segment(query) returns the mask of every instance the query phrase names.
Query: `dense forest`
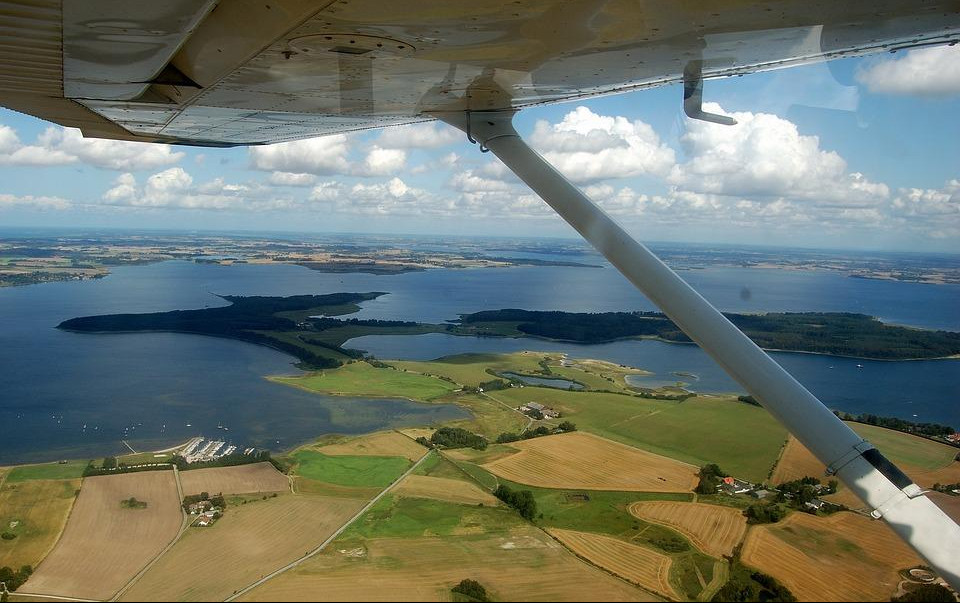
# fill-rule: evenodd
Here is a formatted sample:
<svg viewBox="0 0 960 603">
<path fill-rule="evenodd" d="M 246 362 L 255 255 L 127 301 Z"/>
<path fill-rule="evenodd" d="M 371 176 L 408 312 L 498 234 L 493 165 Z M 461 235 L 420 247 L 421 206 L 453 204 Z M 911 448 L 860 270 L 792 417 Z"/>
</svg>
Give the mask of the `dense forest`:
<svg viewBox="0 0 960 603">
<path fill-rule="evenodd" d="M 384 293 L 368 293 L 340 293 L 325 295 L 302 295 L 286 297 L 253 296 L 249 297 L 221 296 L 232 305 L 223 307 L 138 314 L 117 314 L 75 318 L 64 321 L 57 327 L 66 330 L 93 332 L 169 331 L 226 337 L 269 346 L 291 354 L 310 367 L 319 368 L 333 368 L 341 364 L 338 360 L 312 352 L 301 345 L 272 336 L 266 333 L 297 331 L 297 321 L 277 315 L 281 313 L 314 310 L 320 315 L 324 308 L 340 308 L 376 298 Z M 325 327 L 342 326 L 345 322 L 323 317 Z"/>
<path fill-rule="evenodd" d="M 960 333 L 924 330 L 888 325 L 864 314 L 807 312 L 809 313 L 724 314 L 762 348 L 892 360 L 945 357 L 960 354 Z M 648 312 L 573 313 L 553 311 L 532 311 L 513 309 L 502 309 L 461 315 L 461 325 L 483 323 L 516 323 L 516 330 L 527 335 L 583 343 L 599 343 L 625 338 L 652 337 L 675 342 L 691 341 L 675 324 L 661 313 Z"/>
<path fill-rule="evenodd" d="M 348 313 L 357 309 L 356 304 L 384 294 L 376 292 L 280 297 L 222 297 L 232 304 L 224 307 L 139 314 L 118 314 L 73 318 L 60 323 L 59 329 L 90 332 L 170 331 L 226 337 L 274 347 L 295 356 L 308 368 L 335 368 L 345 359 L 362 357 L 362 352 L 345 350 L 340 346 L 347 338 L 382 332 L 447 332 L 471 335 L 523 335 L 583 343 L 601 343 L 625 338 L 648 337 L 674 342 L 690 342 L 689 338 L 663 314 L 654 312 L 576 313 L 511 309 L 492 310 L 462 315 L 459 324 L 431 325 L 405 321 L 344 319 L 313 315 Z M 762 348 L 892 360 L 935 358 L 960 354 L 960 333 L 924 330 L 888 325 L 866 315 L 847 313 L 772 313 L 759 315 L 731 314 L 725 315 Z"/>
</svg>

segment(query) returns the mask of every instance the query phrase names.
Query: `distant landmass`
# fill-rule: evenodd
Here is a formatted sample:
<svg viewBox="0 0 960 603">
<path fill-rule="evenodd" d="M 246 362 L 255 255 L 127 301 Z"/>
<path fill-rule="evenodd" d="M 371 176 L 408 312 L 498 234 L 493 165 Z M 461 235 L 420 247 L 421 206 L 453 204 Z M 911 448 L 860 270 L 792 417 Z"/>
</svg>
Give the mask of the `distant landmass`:
<svg viewBox="0 0 960 603">
<path fill-rule="evenodd" d="M 232 304 L 224 307 L 139 314 L 118 314 L 73 318 L 60 323 L 59 329 L 87 332 L 119 332 L 162 331 L 209 335 L 241 340 L 268 346 L 292 354 L 308 366 L 319 368 L 333 368 L 341 364 L 336 356 L 331 357 L 331 351 L 342 357 L 348 354 L 337 346 L 327 350 L 324 345 L 301 340 L 297 336 L 313 315 L 327 316 L 353 313 L 360 309 L 357 303 L 377 298 L 384 292 L 366 293 L 339 293 L 327 295 L 304 295 L 285 297 L 250 297 L 220 296 Z"/>
<path fill-rule="evenodd" d="M 960 333 L 924 330 L 885 324 L 870 316 L 853 313 L 803 312 L 805 313 L 723 314 L 762 348 L 886 360 L 898 360 L 947 357 L 960 354 Z M 526 335 L 582 343 L 602 343 L 627 338 L 655 338 L 668 341 L 691 343 L 690 339 L 667 316 L 657 312 L 638 312 L 578 313 L 504 309 L 461 315 L 460 324 L 478 334 L 501 335 Z"/>
<path fill-rule="evenodd" d="M 341 344 L 355 337 L 380 334 L 418 334 L 436 332 L 465 335 L 520 337 L 525 336 L 592 344 L 631 338 L 651 338 L 688 344 L 692 341 L 661 312 L 639 312 L 576 313 L 514 309 L 491 310 L 462 315 L 458 324 L 433 324 L 404 321 L 365 320 L 333 318 L 359 311 L 358 303 L 377 298 L 385 293 L 380 292 L 280 297 L 221 297 L 232 304 L 226 307 L 141 314 L 118 314 L 73 318 L 60 323 L 60 329 L 87 332 L 169 331 L 226 337 L 269 346 L 294 355 L 308 368 L 334 368 L 347 359 L 362 357 L 362 352 L 344 349 Z M 888 325 L 864 314 L 808 312 L 804 313 L 724 314 L 762 348 L 886 360 L 930 359 L 960 355 L 960 333 L 926 330 Z"/>
</svg>

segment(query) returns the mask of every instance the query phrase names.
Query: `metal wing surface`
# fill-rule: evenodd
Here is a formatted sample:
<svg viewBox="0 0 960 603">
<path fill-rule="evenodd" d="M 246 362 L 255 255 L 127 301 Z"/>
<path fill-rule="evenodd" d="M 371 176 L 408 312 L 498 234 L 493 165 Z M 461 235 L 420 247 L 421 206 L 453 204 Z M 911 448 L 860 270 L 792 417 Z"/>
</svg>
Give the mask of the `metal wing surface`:
<svg viewBox="0 0 960 603">
<path fill-rule="evenodd" d="M 701 65 L 704 77 L 730 76 L 820 60 L 923 45 L 956 42 L 960 37 L 960 0 L 783 0 L 779 1 L 495 0 L 397 0 L 329 0 L 21 0 L 0 2 L 0 105 L 83 131 L 85 136 L 216 146 L 262 144 L 429 119 L 434 112 L 511 109 L 680 82 L 688 65 Z"/>
</svg>

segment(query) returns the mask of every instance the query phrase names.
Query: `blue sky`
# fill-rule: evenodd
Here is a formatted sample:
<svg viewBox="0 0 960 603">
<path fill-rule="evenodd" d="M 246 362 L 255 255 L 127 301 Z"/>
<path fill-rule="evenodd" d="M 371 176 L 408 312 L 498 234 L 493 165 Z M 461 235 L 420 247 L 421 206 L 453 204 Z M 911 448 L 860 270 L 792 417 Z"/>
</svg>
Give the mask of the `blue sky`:
<svg viewBox="0 0 960 603">
<path fill-rule="evenodd" d="M 704 97 L 710 109 L 734 115 L 740 123 L 732 128 L 692 121 L 682 116 L 679 86 L 528 109 L 517 117 L 518 131 L 641 240 L 773 244 L 818 247 L 960 252 L 960 46 L 846 60 L 707 82 Z M 568 228 L 489 154 L 480 154 L 460 133 L 442 124 L 418 125 L 248 149 L 204 149 L 85 140 L 76 132 L 0 109 L 0 225 L 443 234 L 575 236 Z"/>
</svg>

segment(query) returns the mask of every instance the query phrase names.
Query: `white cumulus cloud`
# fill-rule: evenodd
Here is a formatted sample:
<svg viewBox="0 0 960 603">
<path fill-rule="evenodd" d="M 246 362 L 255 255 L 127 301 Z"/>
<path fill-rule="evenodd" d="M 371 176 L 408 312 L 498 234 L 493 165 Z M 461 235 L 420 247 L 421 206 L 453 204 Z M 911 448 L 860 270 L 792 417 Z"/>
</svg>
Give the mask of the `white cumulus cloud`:
<svg viewBox="0 0 960 603">
<path fill-rule="evenodd" d="M 60 197 L 50 196 L 37 196 L 29 195 L 21 196 L 0 193 L 0 211 L 7 209 L 20 208 L 31 208 L 45 210 L 62 210 L 69 209 L 74 206 L 73 202 Z"/>
<path fill-rule="evenodd" d="M 882 60 L 856 73 L 856 80 L 867 87 L 870 92 L 887 94 L 938 97 L 960 94 L 960 45 L 955 46 L 942 46 L 910 50 L 904 56 Z"/>
<path fill-rule="evenodd" d="M 33 144 L 24 144 L 13 129 L 0 124 L 0 164 L 23 166 L 45 166 L 83 164 L 113 170 L 133 171 L 159 168 L 177 163 L 185 156 L 183 152 L 174 152 L 169 145 L 88 138 L 84 138 L 78 129 L 51 126 L 39 135 Z"/>
<path fill-rule="evenodd" d="M 306 187 L 312 186 L 316 181 L 316 176 L 312 174 L 285 172 L 278 171 L 271 173 L 269 180 L 270 184 L 277 186 L 283 186 Z"/>
<path fill-rule="evenodd" d="M 347 173 L 350 168 L 348 157 L 348 139 L 346 135 L 338 134 L 327 136 L 262 146 L 250 147 L 249 152 L 252 167 L 259 170 L 321 175 L 342 174 Z"/>
<path fill-rule="evenodd" d="M 814 204 L 849 206 L 871 205 L 888 197 L 889 191 L 885 184 L 872 182 L 859 173 L 849 171 L 845 160 L 837 152 L 821 149 L 818 136 L 802 135 L 794 123 L 775 115 L 764 113 L 736 112 L 731 115 L 739 121 L 736 126 L 723 126 L 695 120 L 687 120 L 687 130 L 679 140 L 687 156 L 687 161 L 674 165 L 666 181 L 681 190 L 749 198 L 757 200 L 802 199 Z M 725 113 L 717 103 L 705 103 L 705 110 L 716 113 Z"/>
<path fill-rule="evenodd" d="M 106 204 L 144 208 L 159 208 L 257 211 L 285 209 L 297 206 L 298 202 L 290 198 L 276 196 L 275 188 L 257 183 L 247 184 L 229 183 L 220 178 L 197 184 L 192 176 L 179 166 L 151 175 L 141 187 L 134 175 L 129 173 L 122 174 L 115 180 L 114 185 L 103 194 L 102 199 Z"/>
<path fill-rule="evenodd" d="M 623 178 L 647 174 L 666 175 L 675 162 L 675 153 L 668 145 L 664 144 L 650 125 L 639 120 L 631 121 L 624 117 L 599 115 L 581 105 L 563 117 L 561 123 L 553 124 L 541 120 L 537 122 L 530 140 L 532 145 L 543 154 L 546 159 L 571 180 L 583 183 L 612 178 Z"/>
<path fill-rule="evenodd" d="M 367 154 L 362 166 L 354 170 L 357 175 L 370 176 L 380 176 L 393 174 L 403 169 L 406 163 L 406 152 L 400 149 L 382 148 L 378 146 L 374 146 Z"/>
</svg>

